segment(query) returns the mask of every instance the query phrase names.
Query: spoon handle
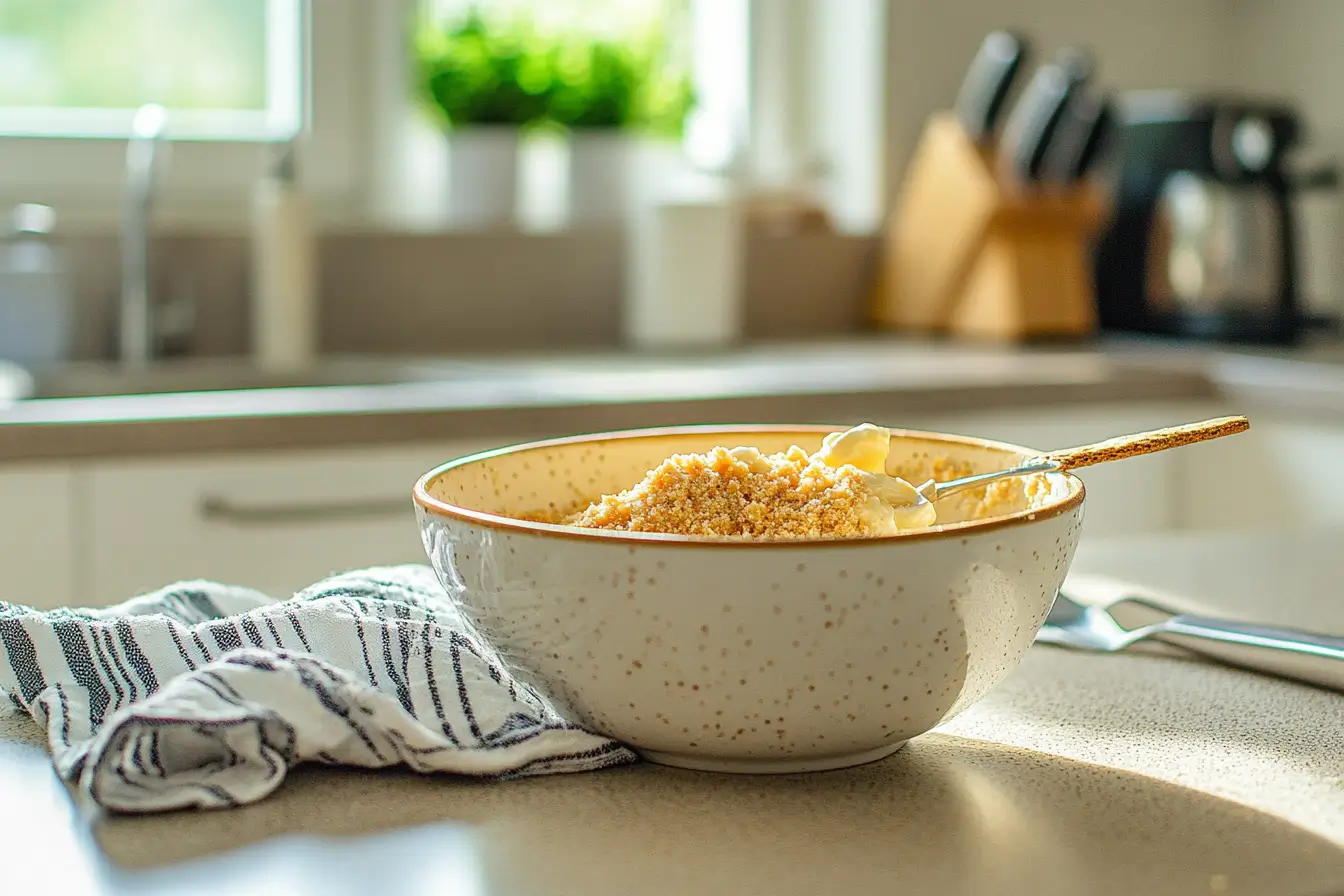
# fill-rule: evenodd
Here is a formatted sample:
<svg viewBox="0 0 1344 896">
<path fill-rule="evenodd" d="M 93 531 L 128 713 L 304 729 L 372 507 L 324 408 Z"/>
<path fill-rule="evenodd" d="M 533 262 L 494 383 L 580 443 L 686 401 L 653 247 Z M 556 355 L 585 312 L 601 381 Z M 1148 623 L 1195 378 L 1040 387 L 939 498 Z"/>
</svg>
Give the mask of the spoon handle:
<svg viewBox="0 0 1344 896">
<path fill-rule="evenodd" d="M 1068 470 L 1155 452 L 1243 432 L 1249 428 L 1249 422 L 1244 415 L 1218 418 L 1119 437 L 1105 441 L 1064 450 L 1048 452 L 1045 456 L 1056 463 L 1060 469 Z"/>
<path fill-rule="evenodd" d="M 1040 457 L 1011 468 L 972 475 L 942 482 L 930 480 L 916 490 L 927 500 L 936 501 L 964 490 L 992 483 L 999 480 L 1037 473 L 1057 472 L 1064 469 L 1050 457 Z"/>
<path fill-rule="evenodd" d="M 1303 632 L 1186 615 L 1178 615 L 1150 627 L 1153 637 L 1180 645 L 1193 652 L 1238 667 L 1277 675 L 1344 692 L 1344 639 Z"/>
</svg>

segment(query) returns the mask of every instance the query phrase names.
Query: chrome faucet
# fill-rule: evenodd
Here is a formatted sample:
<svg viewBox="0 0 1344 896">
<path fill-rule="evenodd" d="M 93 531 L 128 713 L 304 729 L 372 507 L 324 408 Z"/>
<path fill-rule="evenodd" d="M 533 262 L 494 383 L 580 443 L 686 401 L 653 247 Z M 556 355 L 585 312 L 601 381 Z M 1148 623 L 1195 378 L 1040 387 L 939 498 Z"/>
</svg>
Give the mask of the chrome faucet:
<svg viewBox="0 0 1344 896">
<path fill-rule="evenodd" d="M 162 105 L 150 104 L 139 108 L 134 117 L 127 147 L 127 183 L 121 245 L 121 289 L 119 333 L 119 353 L 122 364 L 143 365 L 149 362 L 154 352 L 155 309 L 150 290 L 149 246 L 151 235 L 151 213 L 154 203 L 167 115 Z"/>
</svg>

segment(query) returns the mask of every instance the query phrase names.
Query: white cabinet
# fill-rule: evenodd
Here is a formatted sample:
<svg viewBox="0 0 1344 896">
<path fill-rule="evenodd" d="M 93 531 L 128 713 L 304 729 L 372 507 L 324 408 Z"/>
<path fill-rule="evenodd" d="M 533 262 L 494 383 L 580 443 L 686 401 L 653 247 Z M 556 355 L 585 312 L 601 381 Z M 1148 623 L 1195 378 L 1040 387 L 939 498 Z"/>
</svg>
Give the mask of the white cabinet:
<svg viewBox="0 0 1344 896">
<path fill-rule="evenodd" d="M 43 608 L 48 608 L 77 602 L 77 572 L 79 561 L 75 539 L 76 496 L 73 473 L 67 467 L 21 466 L 0 470 L 0 600 Z"/>
<path fill-rule="evenodd" d="M 1149 534 L 1174 530 L 1241 530 L 1308 529 L 1344 524 L 1344 424 L 1335 421 L 1313 422 L 1254 411 L 1250 431 L 1230 437 L 1078 471 L 1089 491 L 1083 539 Z M 1054 448 L 1172 424 L 1237 413 L 1238 409 L 1209 404 L 1157 404 L 1083 407 L 1015 414 L 993 412 L 944 417 L 933 422 L 936 428 L 994 438 L 1036 448 Z"/>
<path fill-rule="evenodd" d="M 910 422 L 910 427 L 971 435 L 1042 450 L 1065 448 L 1126 434 L 1218 416 L 1231 412 L 1205 403 L 1107 404 L 1024 410 L 986 410 L 943 415 Z M 1076 471 L 1088 490 L 1083 533 L 1086 539 L 1157 532 L 1172 528 L 1182 515 L 1177 487 L 1186 465 L 1197 460 L 1202 445 L 1131 459 Z M 1198 491 L 1188 492 L 1189 500 L 1198 501 L 1203 496 Z"/>
<path fill-rule="evenodd" d="M 1307 529 L 1344 524 L 1344 423 L 1310 422 L 1258 412 L 1251 414 L 1251 429 L 1243 434 L 1078 471 L 1088 490 L 1084 538 L 1139 535 L 1171 530 L 1244 530 Z M 1054 448 L 1172 424 L 1236 413 L 1237 409 L 1216 405 L 1170 405 L 1069 408 L 1052 412 L 1032 412 L 1024 415 L 979 413 L 936 420 L 937 428 L 995 438 L 1036 448 Z"/>
<path fill-rule="evenodd" d="M 281 597 L 335 571 L 371 565 L 423 561 L 409 493 L 416 476 L 447 459 L 494 446 L 493 439 L 383 448 L 369 447 L 97 462 L 66 468 L 33 465 L 0 469 L 0 568 L 4 574 L 1 599 L 42 606 L 112 603 L 180 579 L 209 578 L 250 586 Z M 1086 543 L 1115 536 L 1142 536 L 1183 529 L 1286 528 L 1344 522 L 1344 425 L 1302 423 L 1256 415 L 1250 432 L 1227 439 L 1081 470 L 1089 494 L 1084 533 Z M 885 424 L 969 434 L 1039 449 L 1053 449 L 1232 412 L 1211 403 L 1108 404 L 1028 409 L 996 409 L 913 416 Z"/>
<path fill-rule="evenodd" d="M 1180 493 L 1178 522 L 1183 528 L 1294 529 L 1314 528 L 1344 522 L 1344 424 L 1254 418 L 1248 433 L 1189 449 L 1189 462 L 1178 484 Z"/>
<path fill-rule="evenodd" d="M 281 452 L 209 458 L 179 458 L 92 464 L 78 472 L 79 486 L 86 503 L 87 603 L 108 604 L 181 579 L 204 578 L 253 587 L 281 598 L 331 573 L 365 566 L 425 561 L 409 495 L 416 477 L 444 461 L 491 445 L 464 442 L 429 446 Z"/>
</svg>

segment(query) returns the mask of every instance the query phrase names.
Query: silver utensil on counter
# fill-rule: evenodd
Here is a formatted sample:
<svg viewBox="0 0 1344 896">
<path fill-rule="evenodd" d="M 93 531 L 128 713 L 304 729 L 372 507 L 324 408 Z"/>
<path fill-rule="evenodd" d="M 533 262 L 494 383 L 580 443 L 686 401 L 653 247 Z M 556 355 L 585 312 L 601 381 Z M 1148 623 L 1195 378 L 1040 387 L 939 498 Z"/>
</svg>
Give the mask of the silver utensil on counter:
<svg viewBox="0 0 1344 896">
<path fill-rule="evenodd" d="M 1108 607 L 1083 605 L 1059 593 L 1035 641 L 1065 647 L 1104 652 L 1117 652 L 1148 638 L 1177 646 L 1192 653 L 1246 670 L 1270 674 L 1344 693 L 1344 639 L 1285 628 L 1250 624 L 1172 612 L 1149 601 L 1126 598 L 1166 617 L 1134 629 L 1123 628 L 1113 617 Z"/>
</svg>

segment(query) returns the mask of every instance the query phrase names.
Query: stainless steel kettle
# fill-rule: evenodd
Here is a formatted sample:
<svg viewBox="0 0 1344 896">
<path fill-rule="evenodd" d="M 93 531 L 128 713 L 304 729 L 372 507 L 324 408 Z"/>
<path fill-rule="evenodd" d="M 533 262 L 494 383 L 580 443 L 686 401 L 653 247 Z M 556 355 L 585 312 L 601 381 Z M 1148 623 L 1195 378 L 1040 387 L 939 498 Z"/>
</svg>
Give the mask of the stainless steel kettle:
<svg viewBox="0 0 1344 896">
<path fill-rule="evenodd" d="M 1153 309 L 1207 314 L 1231 307 L 1268 314 L 1274 311 L 1286 286 L 1282 244 L 1286 236 L 1280 224 L 1277 192 L 1262 182 L 1229 183 L 1183 170 L 1169 175 L 1161 190 L 1150 235 L 1148 255 L 1148 297 Z"/>
</svg>

